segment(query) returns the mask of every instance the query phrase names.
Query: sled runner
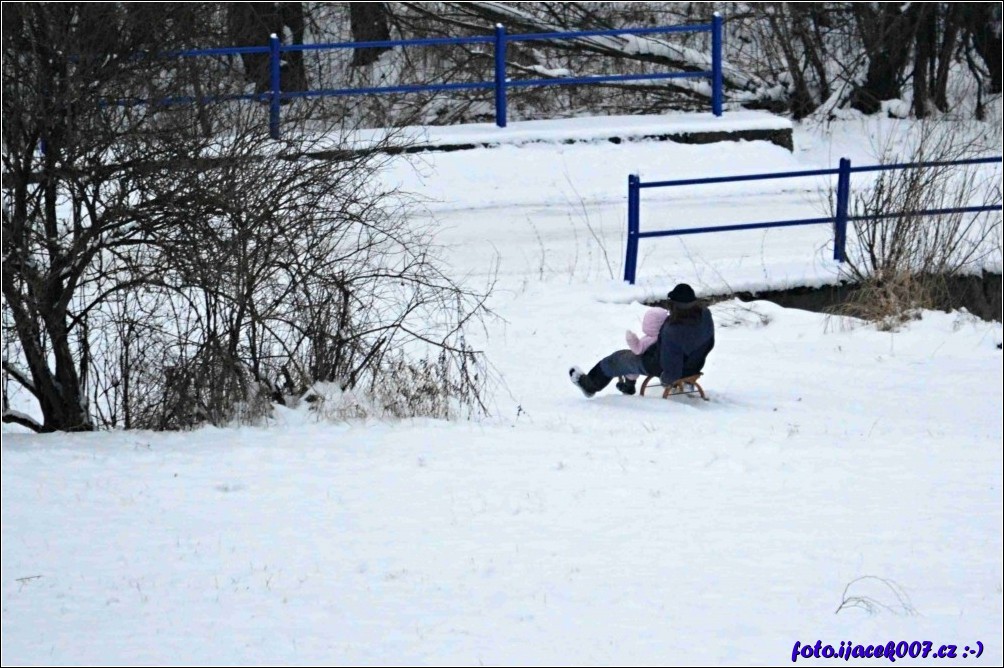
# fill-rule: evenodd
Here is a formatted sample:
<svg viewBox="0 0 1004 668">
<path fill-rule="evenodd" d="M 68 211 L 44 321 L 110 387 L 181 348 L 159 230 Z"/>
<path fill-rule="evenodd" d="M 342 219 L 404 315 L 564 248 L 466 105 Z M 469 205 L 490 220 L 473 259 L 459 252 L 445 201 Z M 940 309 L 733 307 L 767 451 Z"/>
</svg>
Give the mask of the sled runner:
<svg viewBox="0 0 1004 668">
<path fill-rule="evenodd" d="M 697 380 L 704 374 L 699 373 L 682 378 L 665 387 L 658 382 L 658 376 L 647 376 L 642 384 L 639 392 L 640 396 L 644 396 L 646 390 L 653 379 L 657 381 L 656 386 L 663 387 L 663 399 L 667 398 L 672 395 L 683 394 L 699 394 L 702 400 L 709 401 L 708 397 Z"/>
</svg>

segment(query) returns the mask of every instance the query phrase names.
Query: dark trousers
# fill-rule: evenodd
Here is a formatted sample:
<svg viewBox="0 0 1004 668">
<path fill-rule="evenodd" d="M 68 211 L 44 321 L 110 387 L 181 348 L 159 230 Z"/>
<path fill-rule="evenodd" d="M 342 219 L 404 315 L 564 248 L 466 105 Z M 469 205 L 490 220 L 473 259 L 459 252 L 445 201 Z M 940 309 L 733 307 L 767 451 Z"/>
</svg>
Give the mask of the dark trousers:
<svg viewBox="0 0 1004 668">
<path fill-rule="evenodd" d="M 647 375 L 641 357 L 628 350 L 620 350 L 604 358 L 598 363 L 579 381 L 581 386 L 589 392 L 598 392 L 607 386 L 614 377 L 629 375 Z"/>
<path fill-rule="evenodd" d="M 601 360 L 598 365 L 606 376 L 613 377 L 631 375 L 645 376 L 649 374 L 645 369 L 640 356 L 635 354 L 630 350 L 625 349 L 615 352 Z"/>
</svg>

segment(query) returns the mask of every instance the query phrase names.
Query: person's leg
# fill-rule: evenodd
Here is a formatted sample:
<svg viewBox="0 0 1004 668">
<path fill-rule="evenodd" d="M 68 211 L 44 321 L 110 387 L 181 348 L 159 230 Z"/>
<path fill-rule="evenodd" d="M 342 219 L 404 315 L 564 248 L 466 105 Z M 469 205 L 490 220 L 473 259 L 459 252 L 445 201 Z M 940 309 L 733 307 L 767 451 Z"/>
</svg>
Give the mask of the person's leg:
<svg viewBox="0 0 1004 668">
<path fill-rule="evenodd" d="M 599 372 L 610 378 L 617 376 L 632 376 L 647 375 L 642 362 L 642 358 L 629 350 L 625 349 L 616 352 L 602 359 L 593 370 L 599 369 Z"/>
<path fill-rule="evenodd" d="M 636 392 L 636 375 L 632 374 L 621 378 L 615 385 L 618 390 L 623 394 L 628 395 L 634 395 Z"/>
<path fill-rule="evenodd" d="M 604 358 L 598 363 L 586 374 L 576 375 L 576 369 L 572 370 L 573 381 L 578 385 L 589 395 L 593 394 L 602 390 L 617 376 L 632 374 L 645 374 L 641 358 L 629 350 L 620 350 Z"/>
</svg>

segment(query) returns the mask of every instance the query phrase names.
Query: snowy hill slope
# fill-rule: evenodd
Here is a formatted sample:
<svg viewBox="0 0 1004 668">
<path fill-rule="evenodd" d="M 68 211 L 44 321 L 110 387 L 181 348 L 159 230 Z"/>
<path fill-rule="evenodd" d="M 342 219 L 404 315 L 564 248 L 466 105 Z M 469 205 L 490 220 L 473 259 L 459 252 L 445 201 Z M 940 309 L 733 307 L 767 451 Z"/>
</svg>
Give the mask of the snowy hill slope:
<svg viewBox="0 0 1004 668">
<path fill-rule="evenodd" d="M 507 147 L 421 156 L 418 173 L 403 158 L 386 180 L 424 196 L 426 213 L 446 223 L 440 239 L 454 271 L 478 285 L 497 261 L 500 279 L 491 304 L 498 315 L 480 341 L 499 377 L 490 418 L 467 422 L 357 420 L 346 424 L 320 420 L 311 412 L 278 410 L 269 426 L 161 434 L 144 432 L 38 436 L 5 432 L 2 449 L 2 659 L 5 664 L 590 664 L 760 665 L 791 662 L 794 644 L 915 642 L 986 647 L 978 663 L 992 665 L 1003 660 L 1002 546 L 1002 327 L 960 314 L 927 313 L 894 333 L 857 321 L 735 300 L 714 305 L 718 341 L 705 370 L 711 401 L 620 396 L 612 388 L 588 401 L 566 380 L 569 365 L 587 366 L 623 344 L 624 329 L 638 329 L 645 307 L 635 300 L 686 279 L 705 295 L 721 286 L 751 288 L 836 280 L 824 227 L 643 243 L 639 287 L 618 284 L 627 172 L 662 178 L 817 166 L 833 153 L 866 161 L 869 128 L 845 129 L 841 146 L 803 130 L 794 154 L 764 143 L 692 147 L 663 143 Z M 770 191 L 722 188 L 684 197 L 653 195 L 642 220 L 749 222 L 814 207 L 819 185 L 790 185 Z"/>
</svg>

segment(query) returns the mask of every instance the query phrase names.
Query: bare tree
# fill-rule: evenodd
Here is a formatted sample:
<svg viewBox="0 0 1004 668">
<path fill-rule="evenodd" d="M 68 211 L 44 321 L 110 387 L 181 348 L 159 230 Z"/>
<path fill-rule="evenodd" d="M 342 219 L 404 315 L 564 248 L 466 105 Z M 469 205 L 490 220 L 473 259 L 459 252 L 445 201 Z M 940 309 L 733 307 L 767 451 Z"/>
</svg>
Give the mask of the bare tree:
<svg viewBox="0 0 1004 668">
<path fill-rule="evenodd" d="M 789 80 L 787 96 L 789 106 L 794 117 L 800 119 L 810 114 L 829 98 L 833 91 L 833 80 L 840 74 L 831 71 L 838 58 L 834 51 L 843 42 L 833 37 L 845 28 L 840 18 L 820 3 L 797 4 L 785 3 L 759 3 L 752 6 L 748 15 L 733 16 L 731 25 L 746 39 L 752 41 L 760 63 L 757 68 L 767 80 Z"/>
<path fill-rule="evenodd" d="M 305 21 L 303 2 L 235 2 L 226 4 L 229 42 L 236 46 L 266 46 L 271 34 L 277 34 L 284 44 L 303 44 Z M 283 54 L 280 66 L 280 87 L 286 92 L 307 90 L 308 82 L 302 51 L 288 51 Z M 259 93 L 272 90 L 269 55 L 252 53 L 241 55 L 246 82 L 255 84 L 255 92 Z"/>
<path fill-rule="evenodd" d="M 79 347 L 83 315 L 74 299 L 86 284 L 90 268 L 118 250 L 139 243 L 159 225 L 168 224 L 171 210 L 185 205 L 185 192 L 175 192 L 175 197 L 137 201 L 131 180 L 118 166 L 135 156 L 124 154 L 119 140 L 128 133 L 136 138 L 132 145 L 153 143 L 147 161 L 166 157 L 157 151 L 165 134 L 185 135 L 184 129 L 154 121 L 149 108 L 123 109 L 120 114 L 102 109 L 102 96 L 157 95 L 151 88 L 151 60 L 133 57 L 151 49 L 143 31 L 132 33 L 122 28 L 122 8 L 109 5 L 12 4 L 4 6 L 3 127 L 4 200 L 3 213 L 3 289 L 5 314 L 10 316 L 12 332 L 21 345 L 21 366 L 5 358 L 4 371 L 38 400 L 44 420 L 40 425 L 19 416 L 10 419 L 40 430 L 88 430 L 95 425 L 86 402 L 86 345 Z M 108 287 L 111 293 L 132 281 L 124 276 L 121 284 Z"/>
<path fill-rule="evenodd" d="M 954 66 L 966 62 L 978 88 L 976 118 L 982 118 L 983 91 L 1000 71 L 1001 60 L 999 3 L 854 3 L 760 3 L 750 6 L 738 3 L 725 7 L 731 34 L 727 42 L 726 55 L 735 65 L 758 75 L 774 90 L 780 90 L 787 107 L 797 119 L 817 112 L 825 114 L 848 105 L 867 114 L 878 112 L 886 101 L 912 97 L 914 115 L 920 118 L 953 111 L 958 100 L 949 100 L 953 81 L 961 83 L 966 69 Z"/>
<path fill-rule="evenodd" d="M 443 272 L 429 231 L 408 221 L 408 199 L 374 186 L 393 137 L 378 139 L 365 153 L 339 148 L 343 129 L 321 128 L 311 135 L 292 118 L 284 127 L 287 141 L 273 142 L 257 105 L 172 106 L 107 104 L 109 99 L 138 98 L 156 102 L 184 81 L 181 77 L 154 77 L 174 61 L 135 57 L 144 44 L 128 42 L 117 52 L 90 52 L 78 30 L 94 6 L 38 4 L 4 8 L 3 280 L 4 374 L 38 401 L 41 422 L 10 409 L 6 394 L 3 419 L 41 431 L 90 429 L 104 425 L 171 429 L 262 416 L 273 402 L 289 401 L 320 381 L 373 394 L 389 377 L 409 384 L 406 390 L 384 398 L 386 409 L 399 414 L 451 414 L 458 409 L 483 410 L 484 367 L 480 354 L 467 345 L 465 333 L 485 315 L 485 293 L 463 287 Z M 199 120 L 206 115 L 227 133 L 207 136 Z"/>
<path fill-rule="evenodd" d="M 402 7 L 441 26 L 449 25 L 454 30 L 484 33 L 497 23 L 503 23 L 513 32 L 548 32 L 605 29 L 626 27 L 612 6 L 590 7 L 583 3 L 521 3 L 472 2 L 468 3 L 444 3 L 444 10 L 418 3 L 400 3 Z M 642 64 L 681 71 L 705 71 L 710 69 L 710 41 L 702 54 L 676 38 L 663 38 L 655 36 L 597 36 L 547 43 L 546 47 L 575 56 L 574 64 L 565 61 L 562 68 L 589 75 L 598 55 L 607 58 L 601 61 L 617 67 Z M 671 91 L 676 97 L 706 103 L 710 97 L 709 88 L 693 85 L 691 81 L 670 79 L 654 85 L 641 86 L 650 92 Z M 726 63 L 723 69 L 724 82 L 728 88 L 745 92 L 748 104 L 758 103 L 757 93 L 761 83 L 755 76 L 731 67 Z M 517 71 L 522 69 L 537 76 L 547 76 L 543 63 L 535 62 L 539 48 L 517 48 L 512 49 L 514 56 L 510 66 Z M 711 21 L 711 7 L 699 9 L 693 20 Z M 606 90 L 621 88 L 626 86 L 611 85 Z M 530 61 L 519 63 L 520 56 Z"/>
<path fill-rule="evenodd" d="M 969 70 L 976 82 L 977 96 L 975 107 L 975 117 L 982 121 L 985 115 L 984 98 L 985 93 L 993 95 L 1002 93 L 1002 26 L 1001 7 L 999 3 L 966 3 L 959 8 L 963 35 L 961 39 L 964 56 Z"/>
<path fill-rule="evenodd" d="M 360 42 L 387 41 L 390 36 L 386 5 L 381 2 L 350 3 L 350 15 L 353 41 Z M 390 47 L 369 47 L 354 49 L 351 65 L 355 67 L 372 64 L 384 52 Z"/>
<path fill-rule="evenodd" d="M 487 35 L 501 22 L 512 32 L 552 32 L 708 22 L 716 9 L 725 15 L 724 80 L 728 104 L 803 117 L 850 105 L 869 114 L 881 110 L 885 101 L 906 98 L 913 85 L 922 93 L 912 97 L 920 113 L 944 112 L 958 102 L 948 99 L 966 70 L 952 65 L 968 62 L 982 98 L 1000 87 L 1000 11 L 994 3 L 863 4 L 835 3 L 613 3 L 406 2 L 400 3 L 302 3 L 304 28 L 315 41 L 383 41 L 393 34 L 401 39 Z M 556 79 L 582 75 L 708 70 L 710 45 L 707 34 L 676 34 L 664 36 L 594 37 L 564 41 L 510 42 L 506 68 L 513 78 Z M 492 49 L 476 44 L 387 49 L 370 47 L 304 54 L 303 66 L 306 77 L 329 88 L 373 87 L 440 82 L 483 82 L 492 79 Z M 710 93 L 706 83 L 692 79 L 512 88 L 510 92 L 511 117 L 525 119 L 589 113 L 661 113 L 668 109 L 707 110 Z M 491 90 L 477 88 L 439 93 L 390 94 L 326 98 L 313 111 L 374 126 L 491 121 Z M 247 59 L 246 72 L 263 71 L 264 56 Z M 260 35 L 246 43 L 262 44 Z"/>
<path fill-rule="evenodd" d="M 927 118 L 933 107 L 942 112 L 948 112 L 947 87 L 951 65 L 955 60 L 964 8 L 961 4 L 942 5 L 938 3 L 919 4 L 914 10 L 917 27 L 913 69 L 913 85 L 914 115 L 918 118 Z"/>
</svg>

